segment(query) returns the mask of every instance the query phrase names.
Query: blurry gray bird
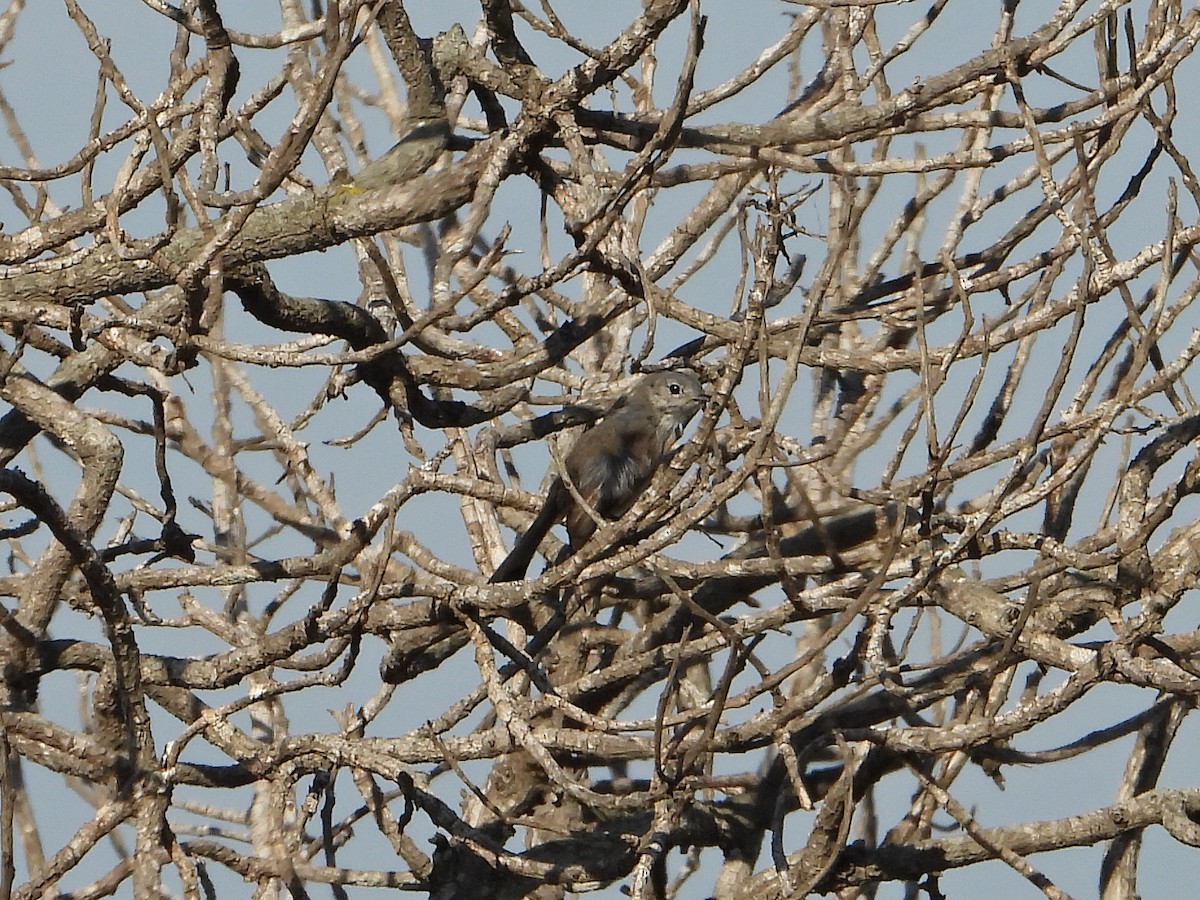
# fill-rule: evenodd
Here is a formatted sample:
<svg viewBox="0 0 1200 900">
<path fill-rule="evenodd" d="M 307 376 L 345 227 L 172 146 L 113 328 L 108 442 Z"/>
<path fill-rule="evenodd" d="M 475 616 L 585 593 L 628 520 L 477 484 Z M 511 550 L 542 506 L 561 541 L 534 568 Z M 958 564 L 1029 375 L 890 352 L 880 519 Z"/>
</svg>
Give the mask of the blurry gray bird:
<svg viewBox="0 0 1200 900">
<path fill-rule="evenodd" d="M 699 379 L 687 372 L 664 371 L 644 375 L 625 398 L 619 400 L 598 424 L 585 431 L 576 441 L 565 460 L 566 476 L 590 508 L 605 519 L 616 519 L 626 512 L 650 481 L 689 420 L 703 407 L 706 397 Z M 550 488 L 544 506 L 490 579 L 490 584 L 521 580 L 546 534 L 556 522 L 565 519 L 571 551 L 579 549 L 596 530 L 596 523 L 587 510 L 579 505 L 560 477 L 555 479 Z"/>
<path fill-rule="evenodd" d="M 446 147 L 450 134 L 449 124 L 444 115 L 410 119 L 406 124 L 406 129 L 399 141 L 379 158 L 368 163 L 352 180 L 354 185 L 363 189 L 371 189 L 401 182 L 412 178 L 428 169 Z"/>
<path fill-rule="evenodd" d="M 373 297 L 366 303 L 366 309 L 378 322 L 383 329 L 388 340 L 394 338 L 398 327 L 398 317 L 388 297 Z"/>
</svg>

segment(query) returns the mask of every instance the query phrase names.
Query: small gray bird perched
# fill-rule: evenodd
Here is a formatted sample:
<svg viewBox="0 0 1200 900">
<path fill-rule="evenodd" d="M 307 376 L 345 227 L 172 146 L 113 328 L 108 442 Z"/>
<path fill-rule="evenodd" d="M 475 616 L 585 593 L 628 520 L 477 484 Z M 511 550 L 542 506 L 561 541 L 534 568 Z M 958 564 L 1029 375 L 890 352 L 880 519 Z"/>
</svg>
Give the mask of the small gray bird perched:
<svg viewBox="0 0 1200 900">
<path fill-rule="evenodd" d="M 399 141 L 379 158 L 368 163 L 353 179 L 353 185 L 363 189 L 372 189 L 409 180 L 424 172 L 433 164 L 447 145 L 450 134 L 449 124 L 444 114 L 410 119 L 405 124 L 405 131 Z"/>
<path fill-rule="evenodd" d="M 606 520 L 619 518 L 645 488 L 688 422 L 703 407 L 706 397 L 700 381 L 688 372 L 664 371 L 642 376 L 628 395 L 616 403 L 603 419 L 578 438 L 565 460 L 566 476 L 589 507 Z M 544 506 L 490 579 L 490 584 L 521 580 L 546 534 L 554 524 L 565 518 L 571 549 L 579 549 L 596 530 L 596 521 L 576 501 L 560 477 L 553 480 Z"/>
</svg>

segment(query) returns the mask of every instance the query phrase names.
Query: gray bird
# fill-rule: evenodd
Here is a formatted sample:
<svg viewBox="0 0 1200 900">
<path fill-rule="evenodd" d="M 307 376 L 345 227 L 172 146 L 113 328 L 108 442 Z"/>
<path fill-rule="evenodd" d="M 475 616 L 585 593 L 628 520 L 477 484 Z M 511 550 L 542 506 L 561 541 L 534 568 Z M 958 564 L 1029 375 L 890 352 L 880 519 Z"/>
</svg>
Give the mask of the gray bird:
<svg viewBox="0 0 1200 900">
<path fill-rule="evenodd" d="M 627 396 L 616 403 L 600 422 L 583 433 L 576 441 L 565 460 L 566 475 L 588 506 L 605 519 L 617 519 L 629 509 L 662 463 L 684 427 L 704 405 L 706 397 L 700 381 L 688 372 L 664 371 L 642 376 Z M 596 530 L 596 521 L 576 501 L 560 477 L 553 480 L 544 506 L 490 579 L 490 584 L 522 580 L 541 542 L 553 525 L 565 519 L 571 550 L 578 550 Z"/>
<path fill-rule="evenodd" d="M 449 124 L 444 115 L 411 119 L 406 124 L 405 132 L 397 143 L 379 158 L 368 163 L 353 179 L 354 186 L 364 189 L 372 189 L 409 180 L 424 172 L 434 163 L 447 145 L 450 134 Z"/>
</svg>

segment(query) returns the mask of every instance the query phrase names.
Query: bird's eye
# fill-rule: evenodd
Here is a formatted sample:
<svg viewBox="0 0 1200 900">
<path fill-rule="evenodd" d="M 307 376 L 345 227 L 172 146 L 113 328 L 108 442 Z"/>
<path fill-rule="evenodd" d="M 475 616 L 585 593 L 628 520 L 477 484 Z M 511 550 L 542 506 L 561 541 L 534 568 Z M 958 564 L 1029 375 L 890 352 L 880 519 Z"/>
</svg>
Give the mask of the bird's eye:
<svg viewBox="0 0 1200 900">
<path fill-rule="evenodd" d="M 669 386 L 670 392 L 674 395 L 679 395 L 681 392 L 681 385 L 677 382 L 672 382 Z"/>
</svg>

